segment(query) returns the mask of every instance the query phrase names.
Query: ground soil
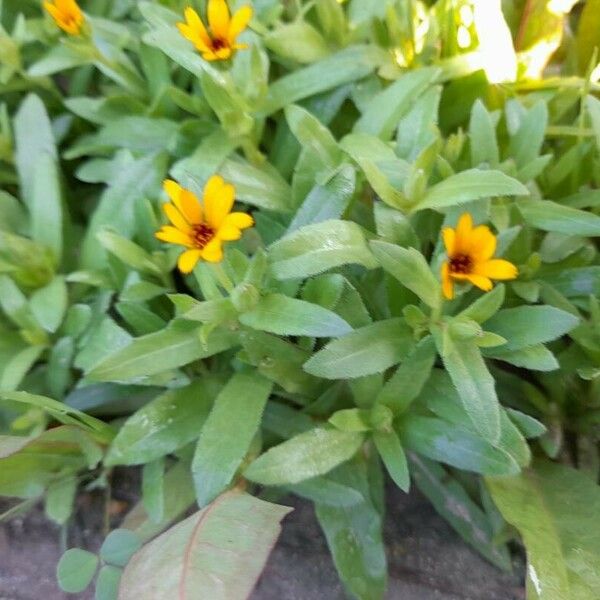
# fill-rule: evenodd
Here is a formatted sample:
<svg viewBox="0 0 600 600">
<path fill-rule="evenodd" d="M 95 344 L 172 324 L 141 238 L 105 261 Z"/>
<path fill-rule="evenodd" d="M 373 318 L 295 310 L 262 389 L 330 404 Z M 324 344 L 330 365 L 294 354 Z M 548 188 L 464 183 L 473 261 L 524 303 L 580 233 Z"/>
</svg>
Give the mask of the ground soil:
<svg viewBox="0 0 600 600">
<path fill-rule="evenodd" d="M 487 562 L 463 542 L 417 491 L 407 495 L 396 489 L 389 488 L 385 535 L 390 575 L 387 600 L 524 600 L 525 595 L 522 583 L 523 562 L 517 558 L 513 574 L 503 573 Z M 316 521 L 311 504 L 291 497 L 282 502 L 296 508 L 286 519 L 281 537 L 250 600 L 342 600 L 347 598 L 339 582 L 323 536 Z M 55 584 L 54 570 L 61 553 L 60 529 L 46 520 L 41 507 L 36 507 L 25 516 L 20 516 L 0 525 L 0 600 L 92 600 L 93 592 L 76 595 L 64 595 Z M 102 540 L 103 498 L 100 492 L 81 494 L 78 500 L 76 515 L 68 530 L 67 545 L 97 550 Z M 114 489 L 111 510 L 115 522 L 137 499 L 139 481 L 123 480 Z M 9 505 L 0 501 L 0 513 Z"/>
</svg>

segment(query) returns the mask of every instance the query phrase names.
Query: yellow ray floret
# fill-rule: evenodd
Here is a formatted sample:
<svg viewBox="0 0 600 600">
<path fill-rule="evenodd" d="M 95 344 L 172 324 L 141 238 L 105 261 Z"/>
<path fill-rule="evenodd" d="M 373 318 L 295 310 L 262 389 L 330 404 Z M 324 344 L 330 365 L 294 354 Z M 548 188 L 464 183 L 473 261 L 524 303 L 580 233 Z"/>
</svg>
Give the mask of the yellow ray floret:
<svg viewBox="0 0 600 600">
<path fill-rule="evenodd" d="M 52 2 L 48 1 L 44 1 L 43 5 L 46 11 L 51 15 L 58 27 L 70 35 L 80 35 L 85 19 L 83 13 L 75 0 L 53 0 Z"/>
<path fill-rule="evenodd" d="M 209 27 L 208 30 L 197 12 L 192 7 L 187 7 L 184 12 L 186 22 L 177 24 L 180 32 L 186 39 L 193 43 L 204 59 L 209 61 L 228 60 L 236 50 L 246 48 L 248 45 L 236 43 L 237 38 L 246 28 L 252 16 L 253 12 L 251 6 L 243 6 L 231 16 L 226 0 L 208 0 L 207 14 Z"/>
<path fill-rule="evenodd" d="M 242 230 L 250 227 L 255 223 L 250 215 L 240 212 L 231 212 L 235 198 L 234 186 L 226 182 L 219 176 L 214 175 L 209 179 L 204 189 L 202 202 L 191 192 L 172 180 L 165 180 L 163 186 L 171 202 L 163 204 L 163 209 L 171 224 L 163 226 L 155 235 L 159 240 L 183 246 L 187 249 L 179 256 L 178 267 L 182 273 L 190 273 L 200 259 L 214 263 L 220 262 L 223 257 L 223 242 L 241 239 Z"/>
<path fill-rule="evenodd" d="M 484 291 L 489 291 L 493 288 L 492 280 L 508 280 L 516 278 L 518 274 L 516 266 L 506 260 L 493 258 L 497 244 L 497 238 L 486 225 L 473 226 L 472 216 L 468 213 L 464 213 L 459 219 L 456 229 L 444 228 L 442 234 L 447 254 L 447 260 L 443 263 L 441 271 L 443 294 L 448 299 L 452 299 L 454 295 L 454 281 L 468 281 Z"/>
</svg>

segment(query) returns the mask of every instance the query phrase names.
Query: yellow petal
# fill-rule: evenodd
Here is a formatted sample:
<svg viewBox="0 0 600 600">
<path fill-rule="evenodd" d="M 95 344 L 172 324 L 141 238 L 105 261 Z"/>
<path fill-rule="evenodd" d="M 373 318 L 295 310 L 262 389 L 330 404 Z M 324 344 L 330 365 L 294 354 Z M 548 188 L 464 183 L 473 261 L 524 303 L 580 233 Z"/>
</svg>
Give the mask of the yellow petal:
<svg viewBox="0 0 600 600">
<path fill-rule="evenodd" d="M 518 268 L 507 260 L 499 259 L 493 259 L 479 265 L 478 264 L 477 273 L 486 277 L 498 280 L 508 280 L 516 278 L 518 275 Z"/>
<path fill-rule="evenodd" d="M 217 60 L 227 60 L 232 54 L 232 49 L 229 47 L 224 47 L 219 49 L 215 51 L 215 56 Z"/>
<path fill-rule="evenodd" d="M 191 232 L 191 228 L 189 222 L 185 219 L 181 213 L 173 204 L 169 203 L 165 203 L 162 207 L 165 214 L 169 220 L 177 229 L 186 234 L 188 234 Z"/>
<path fill-rule="evenodd" d="M 449 272 L 449 266 L 447 262 L 444 262 L 441 269 L 442 290 L 445 298 L 451 300 L 454 296 L 453 282 Z"/>
<path fill-rule="evenodd" d="M 483 261 L 490 259 L 494 254 L 496 250 L 497 241 L 495 236 L 486 225 L 480 225 L 472 230 L 470 237 L 468 253 Z"/>
<path fill-rule="evenodd" d="M 206 219 L 208 223 L 213 229 L 218 230 L 225 218 L 230 212 L 234 202 L 235 190 L 231 184 L 226 184 L 220 176 L 215 175 L 210 178 L 206 185 L 204 192 L 204 204 Z"/>
<path fill-rule="evenodd" d="M 211 39 L 205 27 L 203 22 L 196 11 L 191 7 L 187 7 L 184 12 L 185 18 L 190 27 L 199 37 L 206 47 L 211 47 Z"/>
<path fill-rule="evenodd" d="M 230 18 L 228 6 L 225 0 L 208 0 L 208 19 L 213 36 L 222 40 L 227 39 L 229 28 L 229 24 Z"/>
<path fill-rule="evenodd" d="M 168 179 L 163 181 L 163 188 L 165 192 L 171 201 L 177 204 L 182 188 L 177 182 L 173 180 Z"/>
<path fill-rule="evenodd" d="M 243 6 L 234 14 L 229 25 L 228 39 L 232 45 L 237 38 L 247 26 L 253 15 L 253 9 L 249 6 Z"/>
<path fill-rule="evenodd" d="M 193 245 L 192 241 L 188 235 L 172 226 L 163 226 L 159 231 L 155 233 L 155 237 L 160 240 L 169 243 L 186 246 L 191 246 Z"/>
<path fill-rule="evenodd" d="M 451 228 L 445 227 L 442 232 L 443 241 L 448 255 L 451 256 L 454 254 L 455 242 L 455 230 Z"/>
<path fill-rule="evenodd" d="M 58 8 L 58 7 L 51 3 L 52 2 L 44 1 L 43 5 L 45 9 L 56 21 L 61 20 L 62 20 L 62 13 Z"/>
<path fill-rule="evenodd" d="M 178 267 L 181 272 L 185 274 L 191 273 L 201 257 L 202 251 L 195 249 L 185 250 L 179 257 L 178 260 Z"/>
<path fill-rule="evenodd" d="M 487 277 L 481 275 L 471 274 L 466 277 L 472 284 L 486 292 L 491 290 L 493 286 L 491 280 Z"/>
<path fill-rule="evenodd" d="M 82 12 L 79 6 L 75 0 L 65 0 L 64 5 L 67 12 L 75 19 L 80 19 L 82 16 Z"/>
<path fill-rule="evenodd" d="M 468 213 L 463 213 L 459 219 L 456 227 L 455 238 L 455 245 L 454 252 L 457 254 L 467 252 L 468 248 L 469 238 L 473 224 L 471 215 Z"/>
<path fill-rule="evenodd" d="M 234 241 L 240 239 L 242 234 L 240 229 L 232 225 L 225 225 L 227 224 L 221 226 L 217 232 L 217 237 L 222 240 L 227 241 Z"/>
<path fill-rule="evenodd" d="M 183 23 L 177 23 L 177 27 L 184 38 L 193 43 L 197 50 L 201 52 L 205 52 L 209 50 L 209 47 L 204 41 L 198 33 L 189 26 Z"/>
<path fill-rule="evenodd" d="M 202 222 L 202 205 L 194 193 L 183 188 L 179 200 L 180 202 L 179 207 L 183 215 L 190 224 L 198 224 Z"/>
<path fill-rule="evenodd" d="M 251 215 L 241 212 L 234 212 L 227 215 L 224 220 L 222 225 L 232 225 L 239 229 L 245 229 L 254 226 L 254 220 Z"/>
<path fill-rule="evenodd" d="M 195 224 L 202 222 L 202 210 L 200 202 L 196 196 L 190 191 L 185 189 L 173 180 L 165 180 L 162 187 L 174 205 L 185 218 L 188 223 Z"/>
<path fill-rule="evenodd" d="M 221 240 L 215 237 L 206 245 L 202 251 L 202 258 L 208 262 L 215 263 L 220 262 L 223 258 L 223 253 L 222 244 Z"/>
</svg>

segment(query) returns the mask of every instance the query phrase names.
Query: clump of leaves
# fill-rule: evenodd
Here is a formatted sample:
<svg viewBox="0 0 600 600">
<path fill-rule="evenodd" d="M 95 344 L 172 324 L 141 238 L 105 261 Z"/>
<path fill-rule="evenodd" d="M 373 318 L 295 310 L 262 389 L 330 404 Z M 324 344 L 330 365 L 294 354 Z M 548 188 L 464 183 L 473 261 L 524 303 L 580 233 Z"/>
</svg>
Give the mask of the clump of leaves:
<svg viewBox="0 0 600 600">
<path fill-rule="evenodd" d="M 80 593 L 96 578 L 96 598 L 248 597 L 290 509 L 272 502 L 291 493 L 313 501 L 340 576 L 352 596 L 366 600 L 384 597 L 387 568 L 382 536 L 384 472 L 406 493 L 415 484 L 463 538 L 497 567 L 510 569 L 510 542 L 518 538 L 526 547 L 528 598 L 596 598 L 600 595 L 599 486 L 600 262 L 595 238 L 600 235 L 600 114 L 598 57 L 600 14 L 597 2 L 502 2 L 440 1 L 198 2 L 191 8 L 178 0 L 97 2 L 4 0 L 0 5 L 0 495 L 19 499 L 5 519 L 44 498 L 47 516 L 65 527 L 79 489 L 107 488 L 115 466 L 142 467 L 141 501 L 106 539 L 99 556 L 70 548 L 57 567 L 62 589 Z"/>
</svg>

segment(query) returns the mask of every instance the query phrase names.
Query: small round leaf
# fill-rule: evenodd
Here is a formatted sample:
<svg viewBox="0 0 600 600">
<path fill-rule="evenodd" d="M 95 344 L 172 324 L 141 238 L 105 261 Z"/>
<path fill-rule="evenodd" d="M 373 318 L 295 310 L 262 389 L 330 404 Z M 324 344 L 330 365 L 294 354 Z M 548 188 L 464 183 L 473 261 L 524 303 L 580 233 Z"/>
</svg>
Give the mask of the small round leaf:
<svg viewBox="0 0 600 600">
<path fill-rule="evenodd" d="M 131 531 L 124 529 L 116 529 L 109 534 L 102 545 L 100 551 L 100 555 L 105 562 L 115 566 L 124 567 L 131 557 L 141 546 L 141 541 L 137 535 Z"/>
<path fill-rule="evenodd" d="M 106 565 L 101 568 L 96 582 L 95 595 L 95 600 L 117 600 L 119 585 L 123 570 L 117 567 Z"/>
<path fill-rule="evenodd" d="M 77 548 L 73 548 L 66 551 L 61 558 L 57 566 L 57 577 L 59 585 L 63 591 L 70 593 L 78 593 L 84 591 L 90 583 L 96 571 L 98 563 L 98 557 L 90 552 Z"/>
</svg>

